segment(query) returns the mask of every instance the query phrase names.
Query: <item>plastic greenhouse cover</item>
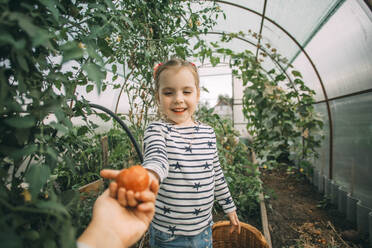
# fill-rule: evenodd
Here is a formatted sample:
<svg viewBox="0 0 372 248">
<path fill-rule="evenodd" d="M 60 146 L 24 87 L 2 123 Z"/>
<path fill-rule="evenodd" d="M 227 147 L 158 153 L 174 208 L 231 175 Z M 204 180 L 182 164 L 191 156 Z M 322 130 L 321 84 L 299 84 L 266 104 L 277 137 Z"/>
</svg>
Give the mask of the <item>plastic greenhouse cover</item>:
<svg viewBox="0 0 372 248">
<path fill-rule="evenodd" d="M 226 14 L 226 20 L 220 20 L 218 24 L 215 28 L 216 31 L 235 32 L 242 31 L 246 32 L 250 30 L 259 34 L 262 17 L 244 8 L 247 8 L 256 12 L 263 14 L 279 25 L 289 33 L 302 45 L 304 45 L 332 14 L 344 0 L 327 0 L 305 1 L 287 0 L 267 1 L 264 13 L 265 0 L 246 1 L 240 0 L 238 1 L 217 1 Z M 290 39 L 286 33 L 277 26 L 266 19 L 263 24 L 262 35 L 262 44 L 269 43 L 275 47 L 281 54 L 285 56 L 290 60 L 294 58 L 300 50 L 298 46 Z"/>
<path fill-rule="evenodd" d="M 319 71 L 329 98 L 335 97 L 360 91 L 372 88 L 372 24 L 371 19 L 358 1 L 346 1 L 328 22 L 324 26 L 308 45 L 306 48 L 316 66 Z M 293 62 L 294 66 L 300 68 L 304 77 L 304 81 L 317 93 L 316 100 L 324 100 L 324 96 L 321 90 L 319 82 L 314 72 L 306 58 L 302 54 Z"/>
<path fill-rule="evenodd" d="M 347 188 L 349 192 L 362 200 L 366 206 L 372 207 L 372 182 L 370 178 L 372 174 L 372 155 L 371 151 L 372 143 L 372 93 L 368 93 L 347 98 L 339 99 L 332 102 L 331 106 L 334 119 L 334 170 L 334 179 L 336 183 Z"/>
</svg>

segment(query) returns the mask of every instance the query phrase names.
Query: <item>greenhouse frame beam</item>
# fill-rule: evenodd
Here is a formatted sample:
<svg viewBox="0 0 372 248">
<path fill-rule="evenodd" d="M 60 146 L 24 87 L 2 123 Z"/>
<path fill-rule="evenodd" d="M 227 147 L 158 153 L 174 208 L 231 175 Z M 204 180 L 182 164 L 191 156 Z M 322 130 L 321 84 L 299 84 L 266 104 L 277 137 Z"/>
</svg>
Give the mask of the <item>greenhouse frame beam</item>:
<svg viewBox="0 0 372 248">
<path fill-rule="evenodd" d="M 302 46 L 305 48 L 315 36 L 318 32 L 329 20 L 336 12 L 342 5 L 346 0 L 338 0 L 338 2 L 334 5 L 332 9 L 330 9 L 326 15 L 322 18 L 320 22 L 314 29 L 310 34 L 306 40 L 304 42 Z M 289 64 L 293 64 L 291 63 L 296 60 L 296 59 L 299 55 L 301 51 L 297 51 L 295 55 L 291 58 L 291 60 Z"/>
<path fill-rule="evenodd" d="M 248 40 L 241 37 L 233 37 L 240 40 L 241 40 L 250 44 L 257 47 L 257 50 L 261 50 L 267 54 L 274 63 L 286 76 L 292 85 L 294 90 L 298 95 L 298 92 L 291 78 L 287 73 L 285 69 L 281 66 L 279 62 L 274 59 L 265 49 L 260 46 L 259 48 L 258 45 Z M 209 34 L 217 34 L 222 35 L 225 33 L 221 32 L 217 32 L 211 31 L 206 33 Z M 261 67 L 269 76 L 272 80 L 271 74 L 270 76 L 267 71 Z M 299 100 L 298 96 L 297 99 Z"/>
<path fill-rule="evenodd" d="M 328 99 L 328 101 L 332 101 L 336 100 L 350 97 L 359 95 L 368 93 L 372 92 L 372 88 L 369 89 L 360 91 L 359 91 L 348 94 L 343 95 L 331 98 Z M 313 104 L 316 104 L 325 103 L 326 101 L 324 100 L 320 101 L 318 101 Z"/>
<path fill-rule="evenodd" d="M 324 86 L 323 82 L 317 69 L 315 65 L 310 57 L 299 42 L 284 28 L 271 19 L 266 16 L 264 16 L 260 13 L 247 7 L 237 4 L 221 0 L 214 0 L 214 2 L 216 2 L 224 4 L 233 6 L 250 12 L 262 17 L 273 24 L 281 30 L 299 47 L 306 57 L 310 63 L 314 70 L 321 86 L 327 108 L 328 117 L 330 125 L 329 124 L 330 139 L 329 152 L 330 150 L 329 171 L 329 179 L 333 179 L 333 122 L 327 93 Z M 213 0 L 209 0 L 207 1 L 211 1 Z"/>
<path fill-rule="evenodd" d="M 267 0 L 265 0 L 264 4 L 262 17 L 261 20 L 260 29 L 258 37 L 257 47 L 256 52 L 256 61 L 258 61 L 258 53 L 260 46 L 261 39 L 262 35 L 262 31 L 265 18 L 267 2 Z"/>
</svg>

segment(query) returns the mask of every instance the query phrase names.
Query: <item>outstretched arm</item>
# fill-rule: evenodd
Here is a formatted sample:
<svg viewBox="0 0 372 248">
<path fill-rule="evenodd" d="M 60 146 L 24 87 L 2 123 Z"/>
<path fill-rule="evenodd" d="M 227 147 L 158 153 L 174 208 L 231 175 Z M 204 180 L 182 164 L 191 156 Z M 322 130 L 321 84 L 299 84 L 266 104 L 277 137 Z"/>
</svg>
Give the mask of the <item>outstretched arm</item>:
<svg viewBox="0 0 372 248">
<path fill-rule="evenodd" d="M 151 185 L 154 192 L 149 190 L 137 193 L 137 198 L 140 203 L 136 208 L 127 208 L 123 207 L 119 200 L 124 197 L 126 193 L 124 189 L 117 189 L 117 184 L 113 182 L 110 185 L 110 189 L 107 189 L 102 195 L 98 197 L 94 205 L 92 219 L 87 228 L 79 238 L 77 243 L 83 243 L 93 248 L 110 247 L 119 248 L 131 246 L 140 239 L 147 229 L 154 215 L 155 209 L 155 201 L 158 184 Z M 115 178 L 119 171 L 111 170 L 101 171 L 101 175 L 106 178 L 111 179 Z"/>
</svg>

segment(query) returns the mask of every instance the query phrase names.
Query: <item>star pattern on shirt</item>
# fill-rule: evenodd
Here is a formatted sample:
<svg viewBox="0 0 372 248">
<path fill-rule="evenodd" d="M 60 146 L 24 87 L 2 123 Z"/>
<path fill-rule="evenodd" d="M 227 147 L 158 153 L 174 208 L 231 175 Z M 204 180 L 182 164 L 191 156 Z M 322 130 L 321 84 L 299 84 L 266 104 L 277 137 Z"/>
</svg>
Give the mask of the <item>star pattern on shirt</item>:
<svg viewBox="0 0 372 248">
<path fill-rule="evenodd" d="M 230 197 L 229 197 L 225 199 L 225 204 L 229 204 L 233 202 L 231 201 Z"/>
<path fill-rule="evenodd" d="M 185 151 L 188 152 L 192 153 L 192 148 L 190 144 L 189 146 L 185 146 Z"/>
<path fill-rule="evenodd" d="M 198 132 L 200 128 L 199 126 L 195 126 L 194 129 L 197 133 Z"/>
<path fill-rule="evenodd" d="M 149 126 L 148 129 L 151 130 L 153 129 L 153 126 Z"/>
<path fill-rule="evenodd" d="M 194 183 L 193 189 L 194 188 L 198 189 L 196 190 L 198 191 L 201 186 L 201 184 L 199 181 L 198 183 Z"/>
<path fill-rule="evenodd" d="M 167 126 L 168 133 L 169 132 L 173 129 L 171 127 Z"/>
<path fill-rule="evenodd" d="M 198 216 L 201 211 L 201 208 L 196 209 L 198 208 L 194 208 L 194 210 L 193 214 L 197 216 Z"/>
<path fill-rule="evenodd" d="M 208 145 L 210 149 L 213 145 L 212 141 L 208 141 Z"/>
<path fill-rule="evenodd" d="M 223 176 L 220 180 L 223 182 L 225 182 L 225 178 Z"/>
<path fill-rule="evenodd" d="M 175 167 L 175 169 L 181 169 L 181 166 L 178 161 L 176 164 L 173 164 L 171 165 Z"/>
<path fill-rule="evenodd" d="M 173 237 L 175 230 L 176 232 L 176 226 L 173 226 L 169 225 L 168 228 L 168 232 L 169 230 L 172 234 Z"/>
<path fill-rule="evenodd" d="M 165 206 L 163 206 L 162 211 L 163 209 L 163 214 L 165 214 L 169 213 L 170 215 L 171 209 Z"/>
<path fill-rule="evenodd" d="M 160 149 L 158 147 L 156 150 L 156 153 L 161 153 Z"/>
<path fill-rule="evenodd" d="M 209 169 L 210 166 L 207 161 L 204 166 L 204 169 Z"/>
</svg>

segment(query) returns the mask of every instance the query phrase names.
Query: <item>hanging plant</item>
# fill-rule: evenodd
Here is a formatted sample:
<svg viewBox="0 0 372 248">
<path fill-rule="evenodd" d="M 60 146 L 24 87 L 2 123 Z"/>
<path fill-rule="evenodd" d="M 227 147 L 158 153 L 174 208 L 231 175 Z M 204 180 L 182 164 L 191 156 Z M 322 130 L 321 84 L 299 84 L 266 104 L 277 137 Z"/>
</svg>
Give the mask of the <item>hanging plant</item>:
<svg viewBox="0 0 372 248">
<path fill-rule="evenodd" d="M 269 167 L 283 163 L 289 166 L 295 166 L 311 174 L 311 161 L 318 156 L 317 149 L 321 144 L 323 123 L 313 107 L 315 92 L 306 86 L 299 71 L 293 70 L 287 59 L 282 56 L 270 44 L 266 43 L 266 50 L 259 46 L 263 51 L 257 56 L 250 51 L 236 52 L 223 46 L 236 38 L 245 38 L 258 39 L 258 34 L 249 31 L 247 35 L 242 32 L 223 34 L 219 42 L 214 42 L 202 47 L 197 51 L 195 56 L 204 60 L 209 60 L 214 66 L 223 61 L 227 61 L 232 71 L 233 76 L 242 80 L 244 88 L 243 105 L 243 113 L 248 123 L 247 129 L 253 137 L 252 145 L 257 155 L 257 160 L 261 166 Z M 268 71 L 260 65 L 267 59 L 272 59 L 283 68 L 287 68 L 292 75 L 290 76 L 274 68 Z"/>
</svg>

